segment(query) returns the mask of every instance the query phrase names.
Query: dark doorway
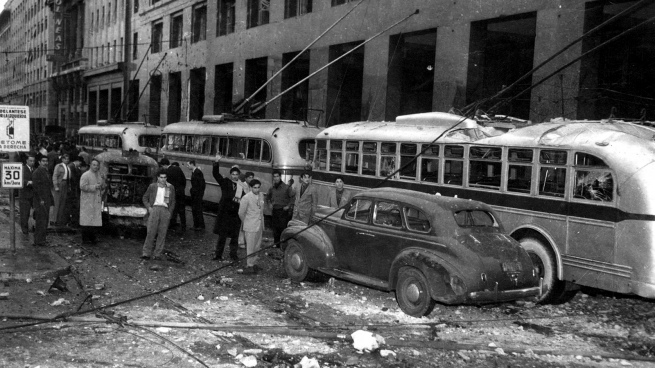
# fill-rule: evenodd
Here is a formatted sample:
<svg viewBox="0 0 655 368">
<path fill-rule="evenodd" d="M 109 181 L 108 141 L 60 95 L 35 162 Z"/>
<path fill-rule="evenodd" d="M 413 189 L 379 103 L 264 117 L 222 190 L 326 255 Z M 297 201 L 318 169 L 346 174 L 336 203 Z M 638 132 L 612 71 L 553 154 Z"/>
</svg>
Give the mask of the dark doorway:
<svg viewBox="0 0 655 368">
<path fill-rule="evenodd" d="M 161 107 L 161 99 L 162 79 L 162 75 L 152 75 L 150 82 L 150 97 L 149 114 L 149 118 L 146 122 L 152 125 L 158 126 L 161 125 L 161 119 L 160 115 Z"/>
<path fill-rule="evenodd" d="M 535 38 L 536 32 L 536 13 L 527 13 L 513 16 L 480 21 L 471 23 L 469 59 L 467 81 L 467 104 L 489 98 L 516 81 L 523 75 L 533 68 Z M 529 119 L 531 91 L 516 95 L 531 85 L 532 78 L 528 78 L 502 95 L 508 101 L 498 105 L 492 113 L 509 115 L 525 119 Z M 498 99 L 480 107 L 483 109 L 490 108 L 496 104 Z"/>
<path fill-rule="evenodd" d="M 651 66 L 655 56 L 655 24 L 651 23 L 641 26 L 637 32 L 630 32 L 583 58 L 580 70 L 580 89 L 578 101 L 578 119 L 605 119 L 611 116 L 628 119 L 655 119 L 655 69 Z M 641 23 L 655 15 L 655 6 L 651 3 L 623 16 L 589 37 L 583 38 L 582 49 L 583 53 Z M 624 2 L 616 1 L 588 2 L 585 16 L 584 31 L 587 32 L 627 8 L 634 5 L 637 1 Z"/>
<path fill-rule="evenodd" d="M 228 113 L 232 111 L 232 99 L 233 77 L 233 63 L 228 63 L 226 64 L 216 65 L 215 68 L 214 93 L 214 114 Z"/>
<path fill-rule="evenodd" d="M 122 118 L 121 114 L 122 94 L 122 88 L 112 88 L 111 92 L 110 103 L 111 112 L 110 115 L 110 119 L 115 122 L 120 121 Z"/>
<path fill-rule="evenodd" d="M 109 118 L 109 90 L 105 89 L 106 90 L 100 90 L 99 95 L 98 119 L 101 120 L 108 120 Z"/>
<path fill-rule="evenodd" d="M 285 119 L 300 120 L 307 121 L 308 95 L 308 88 L 309 82 L 306 80 L 292 90 L 287 92 L 282 96 L 281 107 L 281 118 Z M 310 51 L 305 52 L 282 72 L 282 93 L 286 90 L 308 76 L 310 72 Z M 283 65 L 285 66 L 299 53 L 296 52 L 292 53 L 287 53 L 283 54 Z"/>
<path fill-rule="evenodd" d="M 89 91 L 88 98 L 88 124 L 97 124 L 97 111 L 98 95 L 96 91 Z"/>
<path fill-rule="evenodd" d="M 386 120 L 391 121 L 395 120 L 396 116 L 408 114 L 432 111 L 432 102 L 434 82 L 434 68 L 436 48 L 436 29 L 391 36 L 389 48 L 389 61 L 387 89 Z"/>
<path fill-rule="evenodd" d="M 190 70 L 190 91 L 189 114 L 189 120 L 201 120 L 204 114 L 205 94 L 206 71 L 204 67 Z"/>
<path fill-rule="evenodd" d="M 182 88 L 182 83 L 181 72 L 169 73 L 169 89 L 168 94 L 169 98 L 168 103 L 168 115 L 167 124 L 175 123 L 181 121 Z"/>
<path fill-rule="evenodd" d="M 266 57 L 246 60 L 245 77 L 245 97 L 248 98 L 258 89 L 266 83 L 267 79 L 267 64 L 268 58 Z M 268 88 L 264 88 L 251 99 L 250 107 L 255 107 L 266 101 L 267 96 L 266 92 Z M 261 109 L 260 111 L 253 115 L 253 117 L 262 118 L 265 116 L 265 109 Z"/>
<path fill-rule="evenodd" d="M 139 84 L 139 80 L 134 80 L 130 82 L 128 102 L 128 108 L 127 121 L 139 121 L 139 97 L 140 91 Z"/>
<path fill-rule="evenodd" d="M 364 48 L 362 47 L 351 53 L 342 59 L 328 67 L 327 116 L 327 126 L 362 120 L 362 105 Z M 352 43 L 342 44 L 330 46 L 329 51 L 329 57 L 330 63 L 336 59 L 360 44 L 360 42 L 354 42 Z"/>
</svg>

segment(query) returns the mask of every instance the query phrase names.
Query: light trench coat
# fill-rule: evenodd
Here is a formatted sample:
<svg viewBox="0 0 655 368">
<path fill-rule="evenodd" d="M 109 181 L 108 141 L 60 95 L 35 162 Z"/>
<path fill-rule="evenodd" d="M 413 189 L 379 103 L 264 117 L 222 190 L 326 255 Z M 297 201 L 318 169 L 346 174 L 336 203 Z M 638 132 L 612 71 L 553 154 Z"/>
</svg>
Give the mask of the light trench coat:
<svg viewBox="0 0 655 368">
<path fill-rule="evenodd" d="M 96 189 L 96 184 L 104 184 L 104 181 L 101 176 L 100 172 L 94 173 L 91 169 L 82 175 L 80 181 L 80 187 L 81 191 L 80 200 L 80 226 L 102 226 L 102 189 Z"/>
</svg>

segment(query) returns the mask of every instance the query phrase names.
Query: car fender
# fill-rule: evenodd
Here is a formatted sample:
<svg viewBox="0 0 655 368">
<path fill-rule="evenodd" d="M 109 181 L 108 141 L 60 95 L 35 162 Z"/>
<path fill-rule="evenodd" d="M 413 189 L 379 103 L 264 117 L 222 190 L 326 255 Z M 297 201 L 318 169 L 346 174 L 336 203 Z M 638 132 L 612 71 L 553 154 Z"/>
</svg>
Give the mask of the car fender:
<svg viewBox="0 0 655 368">
<path fill-rule="evenodd" d="M 305 254 L 307 264 L 309 268 L 316 269 L 320 267 L 329 267 L 331 262 L 334 258 L 334 250 L 332 242 L 324 231 L 318 226 L 313 226 L 308 228 L 305 226 L 289 226 L 282 233 L 281 238 L 284 242 L 282 247 L 284 250 L 289 239 L 293 239 L 298 242 Z"/>
<path fill-rule="evenodd" d="M 464 280 L 460 272 L 449 262 L 440 255 L 425 249 L 419 248 L 408 248 L 401 252 L 394 261 L 390 269 L 389 280 L 389 287 L 394 290 L 398 277 L 398 271 L 403 267 L 407 266 L 414 267 L 420 270 L 428 280 L 429 288 L 431 297 L 436 300 L 447 304 L 465 301 L 465 295 L 456 295 L 449 286 L 450 276 L 455 275 Z"/>
</svg>

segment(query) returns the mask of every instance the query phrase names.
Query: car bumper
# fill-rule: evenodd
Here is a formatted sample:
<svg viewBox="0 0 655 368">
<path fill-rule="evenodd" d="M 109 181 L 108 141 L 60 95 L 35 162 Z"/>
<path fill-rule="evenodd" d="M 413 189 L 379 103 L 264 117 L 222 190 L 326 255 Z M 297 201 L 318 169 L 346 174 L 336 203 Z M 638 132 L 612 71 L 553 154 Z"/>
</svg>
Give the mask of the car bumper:
<svg viewBox="0 0 655 368">
<path fill-rule="evenodd" d="M 512 300 L 533 297 L 541 295 L 541 288 L 538 286 L 535 287 L 500 291 L 499 290 L 487 291 L 483 291 L 473 292 L 469 294 L 469 300 L 477 302 L 491 302 Z"/>
</svg>

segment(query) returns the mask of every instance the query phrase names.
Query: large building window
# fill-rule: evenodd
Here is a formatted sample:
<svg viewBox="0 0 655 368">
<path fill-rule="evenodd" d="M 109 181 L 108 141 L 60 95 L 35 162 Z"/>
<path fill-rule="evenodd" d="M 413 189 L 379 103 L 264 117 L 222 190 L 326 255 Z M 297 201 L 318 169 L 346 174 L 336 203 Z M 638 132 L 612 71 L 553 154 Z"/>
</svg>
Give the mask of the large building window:
<svg viewBox="0 0 655 368">
<path fill-rule="evenodd" d="M 285 18 L 293 17 L 305 14 L 312 12 L 312 0 L 285 0 Z"/>
<path fill-rule="evenodd" d="M 303 120 L 307 120 L 309 80 L 306 80 L 293 90 L 283 95 L 281 99 L 281 107 L 280 116 L 282 119 Z M 282 82 L 282 92 L 286 90 L 308 76 L 310 71 L 310 51 L 306 51 L 283 71 L 281 76 Z M 287 53 L 283 54 L 283 65 L 286 66 L 290 61 L 299 54 L 295 52 L 293 53 Z"/>
<path fill-rule="evenodd" d="M 183 35 L 183 13 L 178 13 L 171 16 L 170 37 L 170 48 L 175 48 L 181 46 Z"/>
<path fill-rule="evenodd" d="M 159 20 L 152 23 L 151 34 L 151 53 L 157 53 L 162 51 L 163 31 L 163 21 Z"/>
<path fill-rule="evenodd" d="M 132 59 L 135 60 L 138 58 L 138 32 L 135 32 L 133 35 L 132 50 Z"/>
<path fill-rule="evenodd" d="M 580 69 L 580 83 L 579 94 L 576 98 L 578 106 L 578 118 L 591 119 L 606 119 L 612 115 L 617 118 L 638 119 L 647 113 L 647 118 L 652 121 L 655 108 L 655 71 L 652 67 L 652 60 L 655 60 L 655 25 L 651 22 L 640 27 L 637 32 L 630 32 L 583 58 Z M 648 2 L 604 27 L 599 31 L 582 40 L 582 52 L 586 52 L 592 48 L 620 34 L 652 17 L 655 12 L 655 5 Z M 624 2 L 616 1 L 596 1 L 586 3 L 584 26 L 584 32 L 591 30 L 615 15 L 635 5 L 637 1 Z"/>
<path fill-rule="evenodd" d="M 388 121 L 394 121 L 396 116 L 408 114 L 432 111 L 432 104 L 435 54 L 436 50 L 436 29 L 390 36 L 389 61 L 387 80 L 387 99 L 385 116 Z"/>
<path fill-rule="evenodd" d="M 150 82 L 150 88 L 149 111 L 149 118 L 144 122 L 157 126 L 161 125 L 161 119 L 160 119 L 162 83 L 162 75 L 153 75 Z"/>
<path fill-rule="evenodd" d="M 362 104 L 364 61 L 364 48 L 360 47 L 337 62 L 328 67 L 327 104 L 327 126 L 350 122 L 362 120 Z M 334 45 L 329 47 L 329 60 L 332 61 L 343 55 L 357 46 L 359 42 Z"/>
<path fill-rule="evenodd" d="M 467 81 L 467 104 L 492 96 L 517 80 L 533 68 L 534 53 L 536 30 L 536 13 L 528 13 L 500 18 L 479 21 L 471 23 L 469 59 Z M 515 95 L 532 85 L 530 77 L 504 94 L 504 98 L 514 98 L 498 108 L 494 113 L 509 115 L 526 119 L 530 118 L 530 105 L 531 95 L 529 91 L 519 96 Z"/>
<path fill-rule="evenodd" d="M 214 95 L 214 114 L 228 113 L 232 111 L 232 97 L 233 75 L 233 63 L 228 63 L 226 64 L 216 65 L 215 68 Z"/>
<path fill-rule="evenodd" d="M 269 14 L 270 0 L 247 0 L 248 22 L 246 27 L 250 28 L 270 23 L 269 22 Z"/>
<path fill-rule="evenodd" d="M 169 101 L 168 99 L 167 124 L 177 123 L 181 121 L 182 102 L 182 79 L 181 72 L 176 72 L 172 73 L 169 73 L 168 95 Z"/>
<path fill-rule="evenodd" d="M 217 31 L 216 35 L 221 36 L 233 33 L 235 29 L 235 4 L 236 0 L 218 0 L 218 4 L 217 25 Z"/>
<path fill-rule="evenodd" d="M 261 57 L 263 58 L 258 58 L 246 60 L 245 73 L 245 96 L 249 97 L 267 81 L 267 57 Z M 256 106 L 265 102 L 267 96 L 266 94 L 267 90 L 265 87 L 255 95 L 251 100 L 251 106 Z M 261 109 L 254 117 L 259 118 L 264 118 L 265 109 Z"/>
<path fill-rule="evenodd" d="M 344 4 L 355 0 L 331 0 L 331 4 L 332 6 L 336 6 Z"/>
<path fill-rule="evenodd" d="M 190 70 L 190 95 L 191 97 L 189 103 L 189 120 L 201 120 L 204 114 L 205 92 L 206 71 L 204 67 Z"/>
<path fill-rule="evenodd" d="M 207 8 L 206 3 L 202 3 L 194 6 L 192 16 L 192 29 L 193 33 L 192 37 L 192 43 L 206 40 L 206 31 L 207 25 L 206 21 L 207 17 Z"/>
</svg>

